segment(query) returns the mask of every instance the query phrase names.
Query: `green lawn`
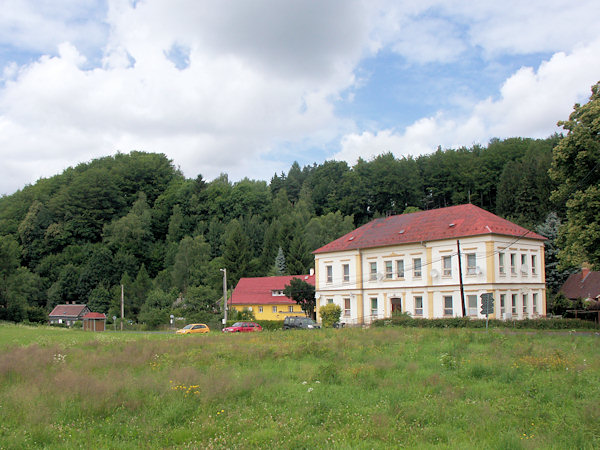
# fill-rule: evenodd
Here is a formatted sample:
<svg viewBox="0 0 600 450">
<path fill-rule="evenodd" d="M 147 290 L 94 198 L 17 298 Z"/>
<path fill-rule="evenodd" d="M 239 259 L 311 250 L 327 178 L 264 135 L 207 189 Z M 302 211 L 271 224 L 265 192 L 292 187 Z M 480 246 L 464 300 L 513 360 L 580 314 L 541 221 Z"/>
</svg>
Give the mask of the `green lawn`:
<svg viewBox="0 0 600 450">
<path fill-rule="evenodd" d="M 596 335 L 514 334 L 464 329 L 415 329 L 395 328 L 324 330 L 225 335 L 189 336 L 106 333 L 0 325 L 0 448 L 49 447 L 147 448 L 152 447 L 201 448 L 388 448 L 392 447 L 507 448 L 600 448 L 600 341 Z"/>
</svg>

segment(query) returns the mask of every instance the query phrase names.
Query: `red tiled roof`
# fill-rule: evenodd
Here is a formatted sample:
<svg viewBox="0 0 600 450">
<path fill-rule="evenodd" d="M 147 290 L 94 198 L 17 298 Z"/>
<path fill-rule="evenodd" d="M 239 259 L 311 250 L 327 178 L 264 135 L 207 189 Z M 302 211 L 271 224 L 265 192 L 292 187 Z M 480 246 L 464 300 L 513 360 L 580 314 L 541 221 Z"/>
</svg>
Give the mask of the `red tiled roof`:
<svg viewBox="0 0 600 450">
<path fill-rule="evenodd" d="M 490 234 L 545 240 L 544 237 L 471 204 L 456 206 L 387 217 L 374 220 L 314 251 L 315 254 L 355 249 L 380 247 L 392 245 L 440 240 Z"/>
<path fill-rule="evenodd" d="M 69 317 L 76 317 L 80 315 L 87 307 L 86 305 L 82 304 L 68 304 L 64 305 L 57 305 L 52 311 L 49 315 L 51 317 L 56 316 L 60 317 L 64 316 Z"/>
<path fill-rule="evenodd" d="M 83 316 L 83 319 L 106 319 L 106 315 L 104 313 L 90 312 Z"/>
<path fill-rule="evenodd" d="M 244 278 L 240 279 L 231 296 L 229 303 L 233 305 L 265 305 L 267 304 L 276 305 L 280 304 L 285 305 L 292 305 L 296 304 L 294 301 L 284 296 L 273 296 L 271 291 L 282 290 L 288 285 L 293 278 L 298 278 L 315 286 L 315 279 L 314 275 L 296 275 L 294 276 L 282 276 L 266 277 Z"/>
<path fill-rule="evenodd" d="M 596 271 L 589 271 L 585 275 L 582 272 L 570 275 L 560 290 L 568 299 L 578 299 L 597 298 L 600 294 L 600 272 Z"/>
</svg>

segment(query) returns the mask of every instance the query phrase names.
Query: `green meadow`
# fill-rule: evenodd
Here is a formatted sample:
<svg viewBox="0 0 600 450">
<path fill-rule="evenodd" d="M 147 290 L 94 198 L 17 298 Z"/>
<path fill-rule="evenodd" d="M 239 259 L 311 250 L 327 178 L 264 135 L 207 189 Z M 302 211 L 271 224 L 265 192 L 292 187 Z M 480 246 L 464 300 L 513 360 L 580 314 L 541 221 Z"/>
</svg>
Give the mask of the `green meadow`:
<svg viewBox="0 0 600 450">
<path fill-rule="evenodd" d="M 173 334 L 99 333 L 41 327 L 0 325 L 0 448 L 307 448 L 371 448 L 414 447 L 526 449 L 531 448 L 600 448 L 600 337 L 591 334 L 519 333 L 464 329 L 411 329 L 392 327 L 365 329 L 317 330 L 224 335 L 214 332 L 204 336 L 177 336 Z"/>
</svg>

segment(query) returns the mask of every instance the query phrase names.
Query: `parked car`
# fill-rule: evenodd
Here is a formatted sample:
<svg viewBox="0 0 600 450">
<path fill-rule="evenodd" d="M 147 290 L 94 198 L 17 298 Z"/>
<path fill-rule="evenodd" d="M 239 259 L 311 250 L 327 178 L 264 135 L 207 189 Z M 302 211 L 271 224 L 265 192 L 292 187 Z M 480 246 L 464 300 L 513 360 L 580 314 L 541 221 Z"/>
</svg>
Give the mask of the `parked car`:
<svg viewBox="0 0 600 450">
<path fill-rule="evenodd" d="M 223 328 L 222 332 L 251 332 L 262 331 L 262 327 L 258 324 L 253 322 L 236 322 L 231 326 Z"/>
<path fill-rule="evenodd" d="M 210 330 L 208 326 L 204 324 L 190 324 L 183 327 L 183 328 L 176 331 L 176 334 L 185 334 L 204 333 L 208 333 Z"/>
<path fill-rule="evenodd" d="M 317 329 L 322 327 L 315 322 L 312 318 L 306 317 L 287 316 L 284 320 L 283 328 L 284 330 L 293 329 Z"/>
</svg>

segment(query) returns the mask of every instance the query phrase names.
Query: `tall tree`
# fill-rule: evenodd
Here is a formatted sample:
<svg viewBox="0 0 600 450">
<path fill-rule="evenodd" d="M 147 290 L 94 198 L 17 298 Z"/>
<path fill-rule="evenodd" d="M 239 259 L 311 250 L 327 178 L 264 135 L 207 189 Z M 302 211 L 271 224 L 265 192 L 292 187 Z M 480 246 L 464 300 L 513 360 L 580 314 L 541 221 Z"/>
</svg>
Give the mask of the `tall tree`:
<svg viewBox="0 0 600 450">
<path fill-rule="evenodd" d="M 600 269 L 600 82 L 592 86 L 592 94 L 588 103 L 582 105 L 576 104 L 568 120 L 557 123 L 569 132 L 555 148 L 551 172 L 551 176 L 558 185 L 552 194 L 552 200 L 559 204 L 566 203 L 567 220 L 560 232 L 561 250 L 559 255 L 563 264 L 580 266 L 586 262 L 590 264 L 596 269 Z"/>
<path fill-rule="evenodd" d="M 248 238 L 238 220 L 234 219 L 227 226 L 225 234 L 225 239 L 223 255 L 224 262 L 227 273 L 228 279 L 232 285 L 236 285 L 241 277 L 248 276 L 248 271 L 250 266 L 250 262 L 252 258 Z"/>
</svg>

